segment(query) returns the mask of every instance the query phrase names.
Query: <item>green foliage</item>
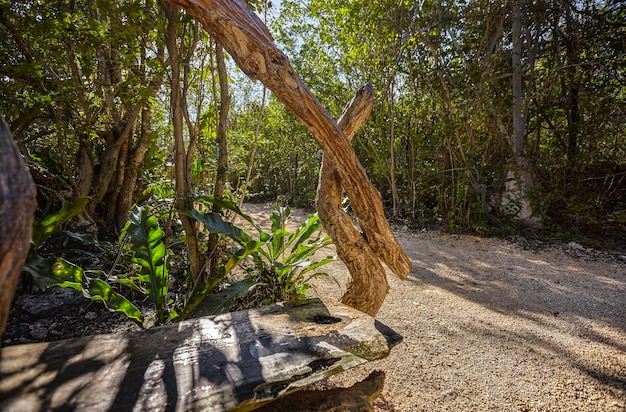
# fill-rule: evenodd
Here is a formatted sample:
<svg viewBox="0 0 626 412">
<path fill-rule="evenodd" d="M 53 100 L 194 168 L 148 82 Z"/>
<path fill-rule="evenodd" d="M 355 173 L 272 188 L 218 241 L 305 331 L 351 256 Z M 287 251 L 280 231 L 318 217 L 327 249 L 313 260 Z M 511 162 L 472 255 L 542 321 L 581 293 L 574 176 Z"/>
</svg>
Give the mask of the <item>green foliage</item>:
<svg viewBox="0 0 626 412">
<path fill-rule="evenodd" d="M 279 300 L 292 301 L 306 298 L 306 293 L 312 286 L 310 282 L 314 277 L 327 276 L 324 272 L 317 271 L 319 268 L 335 260 L 337 256 L 327 256 L 319 260 L 314 260 L 313 255 L 332 243 L 327 234 L 322 235 L 321 226 L 318 215 L 310 215 L 294 233 L 287 230 L 287 224 L 291 217 L 290 207 L 282 207 L 276 204 L 271 214 L 271 232 L 263 246 L 255 256 L 256 269 L 260 274 L 260 281 L 271 293 L 263 298 L 263 303 Z"/>
<path fill-rule="evenodd" d="M 236 267 L 249 256 L 256 253 L 263 245 L 267 238 L 262 236 L 260 241 L 253 240 L 246 232 L 225 220 L 223 214 L 212 212 L 200 212 L 196 210 L 189 210 L 182 212 L 203 224 L 211 233 L 219 235 L 222 239 L 227 238 L 234 242 L 235 246 L 226 258 L 220 262 L 219 269 L 214 273 L 199 287 L 191 293 L 179 315 L 180 320 L 187 318 L 201 304 L 213 306 L 212 302 L 203 303 L 207 297 L 232 271 Z M 237 214 L 258 228 L 253 222 L 251 218 L 243 213 L 235 203 L 229 200 L 207 196 L 200 199 L 211 211 L 213 204 L 219 205 L 222 211 L 229 210 Z M 219 300 L 220 296 L 214 298 Z"/>
<path fill-rule="evenodd" d="M 113 290 L 109 284 L 97 278 L 91 278 L 86 276 L 83 269 L 61 258 L 54 258 L 51 267 L 51 275 L 49 279 L 53 279 L 57 282 L 50 285 L 74 289 L 83 293 L 84 296 L 92 300 L 101 302 L 110 310 L 120 312 L 141 326 L 143 322 L 143 316 L 136 306 L 123 296 Z"/>
<path fill-rule="evenodd" d="M 417 219 L 426 214 L 432 220 L 441 219 L 452 227 L 474 228 L 489 225 L 515 225 L 515 219 L 490 215 L 485 207 L 498 176 L 506 170 L 511 154 L 509 138 L 512 129 L 511 86 L 511 11 L 504 3 L 451 1 L 441 2 L 368 2 L 361 0 L 309 1 L 305 3 L 285 0 L 275 30 L 307 82 L 331 85 L 332 93 L 321 87 L 316 90 L 321 101 L 333 108 L 327 99 L 343 93 L 344 87 L 335 84 L 338 77 L 353 90 L 366 81 L 373 82 L 377 94 L 371 119 L 361 128 L 354 140 L 355 151 L 388 206 L 393 199 L 392 177 L 399 196 L 400 217 Z M 523 86 L 526 97 L 523 108 L 526 124 L 524 155 L 534 159 L 545 169 L 547 181 L 541 184 L 556 190 L 541 196 L 557 197 L 562 207 L 545 211 L 568 219 L 554 219 L 567 228 L 569 219 L 593 222 L 600 216 L 614 216 L 615 212 L 608 208 L 597 214 L 597 202 L 570 202 L 562 183 L 551 185 L 551 176 L 559 176 L 571 160 L 574 171 L 582 165 L 606 162 L 614 169 L 622 169 L 626 155 L 624 71 L 625 56 L 618 45 L 625 40 L 619 21 L 623 20 L 624 8 L 620 2 L 591 2 L 577 4 L 524 3 L 524 48 Z M 582 177 L 590 182 L 612 182 L 614 186 L 588 185 L 596 199 L 610 192 L 613 204 L 624 189 L 615 174 L 600 168 Z M 393 165 L 391 147 L 396 152 Z M 320 65 L 330 69 L 318 70 Z"/>
<path fill-rule="evenodd" d="M 169 258 L 163 238 L 164 233 L 159 226 L 156 217 L 150 214 L 150 209 L 146 206 L 134 206 L 130 212 L 129 219 L 122 236 L 128 235 L 131 243 L 132 261 L 139 266 L 139 272 L 137 276 L 124 276 L 119 278 L 119 282 L 143 293 L 151 299 L 156 308 L 156 323 L 161 325 L 165 322 L 167 314 L 167 301 L 169 266 Z"/>
<path fill-rule="evenodd" d="M 242 308 L 237 307 L 237 302 L 245 299 L 253 293 L 258 284 L 253 278 L 247 278 L 246 279 L 226 285 L 224 288 L 210 295 L 197 305 L 194 310 L 194 316 L 198 317 L 215 315 L 231 311 L 231 309 L 238 310 Z"/>
<path fill-rule="evenodd" d="M 31 275 L 34 281 L 40 288 L 61 287 L 75 289 L 91 300 L 102 302 L 108 310 L 120 312 L 141 326 L 143 322 L 143 316 L 133 303 L 115 291 L 109 284 L 98 278 L 87 276 L 82 268 L 60 257 L 45 257 L 41 255 L 39 250 L 50 237 L 62 227 L 67 221 L 83 212 L 88 199 L 84 198 L 73 202 L 66 202 L 60 211 L 49 215 L 33 224 L 33 236 L 29 255 L 23 267 L 24 271 Z M 83 241 L 92 241 L 93 237 L 67 232 L 71 236 Z"/>
<path fill-rule="evenodd" d="M 82 213 L 89 199 L 85 197 L 72 202 L 65 202 L 61 210 L 57 212 L 48 215 L 39 221 L 35 221 L 33 225 L 32 240 L 34 247 L 37 248 L 43 244 L 51 235 L 60 229 L 63 224 Z"/>
<path fill-rule="evenodd" d="M 45 258 L 38 255 L 30 256 L 29 263 L 22 268 L 28 273 L 32 275 L 34 280 L 42 287 L 57 287 L 70 288 L 81 292 L 86 298 L 103 303 L 108 310 L 119 312 L 123 314 L 141 326 L 144 318 L 142 314 L 135 305 L 126 298 L 118 293 L 106 282 L 96 277 L 90 277 L 86 275 L 83 269 L 60 257 L 50 258 Z"/>
<path fill-rule="evenodd" d="M 311 217 L 297 235 L 286 230 L 290 210 L 277 208 L 272 215 L 272 230 L 267 234 L 231 202 L 199 197 L 204 207 L 184 211 L 220 240 L 219 266 L 203 284 L 189 285 L 187 300 L 179 308 L 166 301 L 167 289 L 175 275 L 167 270 L 170 259 L 185 268 L 185 250 L 171 240 L 186 236 L 173 218 L 174 178 L 170 110 L 161 85 L 170 75 L 164 48 L 165 22 L 159 1 L 128 1 L 0 2 L 0 106 L 28 160 L 45 167 L 45 172 L 32 171 L 43 198 L 66 199 L 66 189 L 77 202 L 66 202 L 60 212 L 44 216 L 33 228 L 33 250 L 25 268 L 45 286 L 65 283 L 52 275 L 53 255 L 69 251 L 52 244 L 66 221 L 82 211 L 90 195 L 89 216 L 99 223 L 124 222 L 126 210 L 117 210 L 127 166 L 132 164 L 138 181 L 129 204 L 157 200 L 168 207 L 153 210 L 169 227 L 165 237 L 153 216 L 134 208 L 127 235 L 135 240 L 132 257 L 139 271 L 118 280 L 148 296 L 157 308 L 157 323 L 189 315 L 204 300 L 214 313 L 243 301 L 266 301 L 304 296 L 309 278 L 319 274 L 313 251 L 328 242 L 315 234 L 319 223 Z M 279 13 L 270 15 L 270 26 L 298 72 L 322 104 L 337 118 L 354 91 L 369 80 L 376 90 L 373 114 L 353 139 L 355 151 L 387 206 L 398 206 L 397 217 L 412 225 L 440 222 L 450 228 L 481 230 L 515 228 L 519 202 L 496 211 L 491 204 L 511 157 L 511 12 L 509 3 L 457 1 L 282 0 Z M 540 166 L 535 202 L 549 231 L 566 237 L 625 233 L 626 153 L 626 116 L 624 7 L 620 1 L 525 2 L 523 69 L 525 136 L 524 154 Z M 248 197 L 301 206 L 313 206 L 322 153 L 306 130 L 274 96 L 264 105 Z M 189 179 L 188 195 L 211 189 L 216 174 L 215 143 L 219 109 L 213 43 L 188 15 L 180 14 L 179 40 L 187 137 L 196 139 L 185 160 Z M 232 193 L 236 192 L 247 170 L 260 111 L 260 90 L 229 65 L 233 98 L 228 131 Z M 117 305 L 100 278 L 67 269 L 84 294 L 108 297 L 109 308 Z M 149 140 L 143 162 L 136 166 L 133 161 L 144 127 Z M 232 223 L 224 212 L 233 212 L 251 225 L 254 237 Z M 95 240 L 67 231 L 75 240 L 96 246 Z M 149 120 L 131 114 L 150 107 Z M 45 175 L 57 174 L 60 184 L 49 185 Z M 234 278 L 243 268 L 249 273 L 245 279 Z M 270 6 L 252 1 L 257 12 Z"/>
<path fill-rule="evenodd" d="M 237 307 L 237 302 L 246 302 L 246 307 L 273 302 L 279 300 L 294 300 L 306 298 L 306 291 L 311 288 L 310 279 L 325 275 L 317 269 L 326 264 L 335 260 L 336 256 L 328 256 L 320 260 L 313 260 L 313 255 L 321 249 L 331 244 L 328 235 L 321 236 L 321 224 L 317 215 L 312 215 L 293 233 L 289 232 L 286 226 L 290 218 L 290 209 L 276 205 L 270 216 L 272 224 L 270 233 L 266 233 L 247 215 L 240 210 L 233 202 L 204 197 L 204 201 L 219 202 L 222 209 L 232 211 L 252 225 L 258 232 L 258 240 L 254 239 L 244 231 L 231 223 L 223 220 L 221 215 L 214 213 L 201 213 L 197 211 L 187 211 L 188 215 L 203 223 L 212 232 L 227 237 L 235 243 L 228 256 L 222 261 L 219 271 L 207 280 L 201 289 L 185 307 L 181 313 L 180 318 L 188 317 L 192 312 L 196 315 L 214 314 L 232 307 Z M 245 279 L 228 284 L 216 293 L 208 294 L 228 277 L 236 267 L 248 261 L 252 262 L 254 266 L 246 268 L 248 274 Z"/>
<path fill-rule="evenodd" d="M 248 191 L 248 199 L 268 201 L 275 201 L 279 199 L 283 202 L 298 206 L 312 206 L 314 202 L 322 152 L 303 125 L 296 120 L 278 100 L 272 97 L 264 111 L 263 121 L 260 127 L 258 145 L 253 166 L 252 181 Z M 252 134 L 258 114 L 258 103 L 252 102 L 241 107 L 242 112 L 233 124 L 231 134 L 231 166 L 233 187 L 237 187 L 238 182 L 245 177 L 248 161 L 254 139 Z"/>
</svg>

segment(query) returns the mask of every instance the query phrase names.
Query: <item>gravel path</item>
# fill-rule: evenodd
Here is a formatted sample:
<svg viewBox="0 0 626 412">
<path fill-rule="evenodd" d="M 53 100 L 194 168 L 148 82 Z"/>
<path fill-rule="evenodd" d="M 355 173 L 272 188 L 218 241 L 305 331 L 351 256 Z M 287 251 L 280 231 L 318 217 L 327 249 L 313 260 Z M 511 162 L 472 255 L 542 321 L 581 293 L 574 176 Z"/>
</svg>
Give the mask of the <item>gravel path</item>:
<svg viewBox="0 0 626 412">
<path fill-rule="evenodd" d="M 404 282 L 390 274 L 390 292 L 377 318 L 404 336 L 404 340 L 387 358 L 367 364 L 332 377 L 331 382 L 340 386 L 347 386 L 363 379 L 375 368 L 386 372 L 385 389 L 374 406 L 381 411 L 626 411 L 626 262 L 624 258 L 583 249 L 574 243 L 539 251 L 525 250 L 522 245 L 495 239 L 427 232 L 417 233 L 400 232 L 396 236 L 414 264 L 411 276 Z M 339 299 L 343 292 L 331 281 L 318 282 L 318 294 Z M 338 261 L 326 269 L 343 285 L 347 280 L 347 269 Z M 294 210 L 294 222 L 306 214 Z M 247 211 L 256 214 L 256 206 Z"/>
</svg>

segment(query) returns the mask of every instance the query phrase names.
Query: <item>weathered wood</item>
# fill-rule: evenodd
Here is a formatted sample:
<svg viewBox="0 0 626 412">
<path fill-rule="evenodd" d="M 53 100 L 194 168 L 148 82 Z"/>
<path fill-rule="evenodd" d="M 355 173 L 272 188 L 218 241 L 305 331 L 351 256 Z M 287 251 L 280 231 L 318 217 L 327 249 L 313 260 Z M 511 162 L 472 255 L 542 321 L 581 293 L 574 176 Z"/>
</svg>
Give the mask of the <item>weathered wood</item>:
<svg viewBox="0 0 626 412">
<path fill-rule="evenodd" d="M 329 163 L 334 164 L 341 179 L 342 185 L 351 201 L 351 205 L 370 246 L 394 274 L 406 279 L 410 271 L 410 261 L 395 240 L 384 214 L 380 194 L 371 184 L 364 169 L 359 162 L 352 148 L 335 121 L 308 89 L 294 71 L 285 55 L 274 45 L 272 36 L 262 21 L 249 9 L 244 0 L 167 0 L 181 6 L 202 24 L 206 31 L 229 52 L 238 65 L 248 76 L 264 83 L 308 129 L 316 141 L 324 151 Z"/>
<path fill-rule="evenodd" d="M 383 371 L 374 371 L 365 379 L 347 388 L 334 388 L 323 390 L 308 390 L 300 391 L 282 398 L 258 409 L 257 412 L 317 412 L 321 411 L 328 412 L 344 412 L 349 411 L 370 412 L 374 411 L 373 403 L 383 390 L 385 375 Z"/>
<path fill-rule="evenodd" d="M 401 337 L 368 315 L 341 304 L 315 299 L 291 304 L 272 305 L 256 309 L 197 319 L 147 330 L 111 335 L 100 335 L 56 342 L 21 345 L 4 348 L 0 354 L 0 410 L 7 412 L 63 410 L 82 411 L 188 411 L 192 410 L 213 411 L 253 410 L 263 404 L 329 376 L 367 361 L 384 357 Z"/>
<path fill-rule="evenodd" d="M 342 298 L 342 302 L 368 314 L 375 316 L 383 303 L 389 289 L 385 270 L 379 260 L 386 261 L 385 257 L 377 253 L 391 252 L 394 248 L 384 251 L 373 248 L 368 241 L 355 226 L 351 218 L 342 208 L 342 196 L 343 190 L 340 178 L 335 165 L 324 154 L 320 171 L 317 198 L 317 208 L 321 222 L 336 246 L 338 255 L 348 268 L 351 275 L 351 280 L 346 293 Z M 372 109 L 373 101 L 373 86 L 369 83 L 356 93 L 355 97 L 346 105 L 338 122 L 347 139 L 351 140 L 357 129 L 368 119 Z M 391 245 L 397 244 L 391 233 L 384 233 L 392 238 L 386 240 Z"/>
<path fill-rule="evenodd" d="M 29 251 L 32 229 L 33 216 L 36 206 L 36 190 L 31 176 L 25 166 L 20 153 L 16 146 L 9 129 L 2 116 L 0 114 L 0 337 L 4 330 L 8 317 L 12 300 L 17 284 L 22 266 Z"/>
</svg>

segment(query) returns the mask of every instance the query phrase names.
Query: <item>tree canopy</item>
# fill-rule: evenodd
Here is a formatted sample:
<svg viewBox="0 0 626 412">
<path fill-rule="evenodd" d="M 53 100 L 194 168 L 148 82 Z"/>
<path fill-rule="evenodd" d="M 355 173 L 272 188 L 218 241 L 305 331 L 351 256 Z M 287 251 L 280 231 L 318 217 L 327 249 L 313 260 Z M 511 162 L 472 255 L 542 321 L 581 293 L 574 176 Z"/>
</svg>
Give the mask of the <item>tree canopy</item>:
<svg viewBox="0 0 626 412">
<path fill-rule="evenodd" d="M 388 215 L 415 226 L 438 222 L 452 228 L 485 230 L 515 227 L 519 199 L 502 202 L 512 158 L 529 158 L 537 178 L 529 197 L 542 226 L 560 234 L 589 236 L 607 231 L 624 234 L 626 194 L 626 6 L 620 1 L 443 1 L 283 0 L 277 3 L 256 1 L 248 3 L 267 23 L 299 74 L 321 102 L 337 117 L 354 92 L 368 81 L 374 85 L 375 101 L 371 119 L 357 132 L 352 144 L 387 207 Z M 300 123 L 271 95 L 239 73 L 228 56 L 220 70 L 223 50 L 192 18 L 174 6 L 151 0 L 4 1 L 0 2 L 0 107 L 39 187 L 39 217 L 59 209 L 64 201 L 89 197 L 82 223 L 114 232 L 121 230 L 134 203 L 218 193 L 231 199 L 276 200 L 296 205 L 313 205 L 322 153 Z M 194 230 L 181 217 L 187 233 Z"/>
</svg>

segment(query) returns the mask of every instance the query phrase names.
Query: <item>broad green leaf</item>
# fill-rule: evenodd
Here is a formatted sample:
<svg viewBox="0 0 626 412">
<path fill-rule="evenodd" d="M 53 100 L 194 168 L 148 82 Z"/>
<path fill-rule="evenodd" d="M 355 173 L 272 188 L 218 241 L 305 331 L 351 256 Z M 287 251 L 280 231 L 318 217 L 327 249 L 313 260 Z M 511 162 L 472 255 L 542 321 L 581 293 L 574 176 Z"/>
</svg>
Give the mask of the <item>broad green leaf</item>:
<svg viewBox="0 0 626 412">
<path fill-rule="evenodd" d="M 157 322 L 161 324 L 165 322 L 166 300 L 168 281 L 169 262 L 166 247 L 162 240 L 164 233 L 158 225 L 156 217 L 151 215 L 148 207 L 134 206 L 129 215 L 130 224 L 126 230 L 131 239 L 131 248 L 133 252 L 132 261 L 140 265 L 139 281 L 141 285 L 145 287 L 145 292 L 155 304 L 156 308 Z"/>
<path fill-rule="evenodd" d="M 111 286 L 105 282 L 99 279 L 91 279 L 88 291 L 91 299 L 101 301 L 109 310 L 123 313 L 125 316 L 134 321 L 141 327 L 144 319 L 143 315 L 135 305 L 123 296 L 113 290 Z"/>
<path fill-rule="evenodd" d="M 207 196 L 200 199 L 204 200 L 206 205 L 207 204 L 211 206 L 216 205 L 223 209 L 230 210 L 234 212 L 256 227 L 257 226 L 250 216 L 244 213 L 234 201 L 228 199 L 222 198 L 217 198 L 213 196 Z"/>
<path fill-rule="evenodd" d="M 32 241 L 36 249 L 37 248 L 67 221 L 81 213 L 89 200 L 89 197 L 84 197 L 72 202 L 65 202 L 65 203 L 60 211 L 47 216 L 40 221 L 34 223 L 33 228 Z"/>
<path fill-rule="evenodd" d="M 70 288 L 81 292 L 85 297 L 95 301 L 101 301 L 109 310 L 122 313 L 141 326 L 143 322 L 143 316 L 134 304 L 123 296 L 113 290 L 111 286 L 100 279 L 87 277 L 82 268 L 62 258 L 56 258 L 43 258 L 37 259 L 37 268 L 36 272 L 31 271 L 33 267 L 32 265 L 28 271 L 40 286 Z"/>
<path fill-rule="evenodd" d="M 217 293 L 207 296 L 196 308 L 193 313 L 195 317 L 207 316 L 221 314 L 228 310 L 228 308 L 234 304 L 237 299 L 246 296 L 257 283 L 251 279 L 245 279 L 228 286 Z"/>
<path fill-rule="evenodd" d="M 202 213 L 195 210 L 186 210 L 182 213 L 204 224 L 207 229 L 211 232 L 228 236 L 239 243 L 244 243 L 250 240 L 250 236 L 241 229 L 229 222 L 224 221 L 219 214 L 214 212 Z"/>
<path fill-rule="evenodd" d="M 251 240 L 252 241 L 247 242 L 244 248 L 240 248 L 237 252 L 233 254 L 224 266 L 225 275 L 229 273 L 235 267 L 244 259 L 251 254 L 258 252 L 267 242 L 263 242 Z"/>
</svg>

